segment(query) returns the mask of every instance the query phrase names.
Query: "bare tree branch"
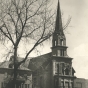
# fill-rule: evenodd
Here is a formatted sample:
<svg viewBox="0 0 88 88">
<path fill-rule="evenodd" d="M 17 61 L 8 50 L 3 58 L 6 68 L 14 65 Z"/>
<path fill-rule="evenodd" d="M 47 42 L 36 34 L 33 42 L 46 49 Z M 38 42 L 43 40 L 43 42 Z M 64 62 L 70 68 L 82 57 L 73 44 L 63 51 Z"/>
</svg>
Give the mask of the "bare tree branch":
<svg viewBox="0 0 88 88">
<path fill-rule="evenodd" d="M 63 26 L 63 30 L 67 28 L 71 20 L 71 18 L 70 16 L 66 23 L 64 27 Z"/>
</svg>

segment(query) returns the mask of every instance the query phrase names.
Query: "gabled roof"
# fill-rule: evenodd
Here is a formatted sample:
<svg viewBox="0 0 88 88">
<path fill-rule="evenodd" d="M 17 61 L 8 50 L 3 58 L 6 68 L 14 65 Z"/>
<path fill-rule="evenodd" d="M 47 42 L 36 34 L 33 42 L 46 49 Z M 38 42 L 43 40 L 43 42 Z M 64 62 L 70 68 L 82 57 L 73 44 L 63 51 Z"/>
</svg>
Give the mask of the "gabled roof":
<svg viewBox="0 0 88 88">
<path fill-rule="evenodd" d="M 1 63 L 0 64 L 0 68 L 9 68 L 9 65 L 12 64 L 13 66 L 13 61 L 11 57 L 9 61 L 5 61 Z M 19 69 L 24 70 L 30 70 L 28 67 L 30 60 L 30 58 L 28 58 L 25 62 L 20 65 Z M 24 58 L 18 57 L 18 62 L 22 61 Z"/>
<path fill-rule="evenodd" d="M 51 53 L 47 53 L 47 54 L 42 55 L 31 59 L 28 67 L 30 68 L 28 69 L 34 70 L 38 69 L 38 68 L 43 66 L 43 67 L 47 66 L 45 65 L 48 64 L 48 63 L 51 59 L 51 55 L 52 57 Z"/>
</svg>

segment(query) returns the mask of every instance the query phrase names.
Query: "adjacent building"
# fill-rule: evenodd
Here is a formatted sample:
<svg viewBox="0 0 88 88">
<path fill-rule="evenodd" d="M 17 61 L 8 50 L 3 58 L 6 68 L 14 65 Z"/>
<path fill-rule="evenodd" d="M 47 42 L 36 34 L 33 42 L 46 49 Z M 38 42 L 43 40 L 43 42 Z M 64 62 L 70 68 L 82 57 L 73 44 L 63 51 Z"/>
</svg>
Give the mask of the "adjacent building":
<svg viewBox="0 0 88 88">
<path fill-rule="evenodd" d="M 14 68 L 13 64 L 13 60 L 14 60 L 13 56 L 12 56 L 9 61 L 5 61 L 0 64 L 0 88 L 11 88 L 13 85 L 13 72 L 14 72 L 13 68 Z M 18 72 L 17 78 L 16 81 L 16 86 L 15 84 L 16 88 L 32 88 L 32 73 L 30 69 L 28 69 L 28 65 L 30 60 L 29 59 L 19 67 Z M 18 61 L 22 60 L 22 58 L 18 58 Z"/>
</svg>

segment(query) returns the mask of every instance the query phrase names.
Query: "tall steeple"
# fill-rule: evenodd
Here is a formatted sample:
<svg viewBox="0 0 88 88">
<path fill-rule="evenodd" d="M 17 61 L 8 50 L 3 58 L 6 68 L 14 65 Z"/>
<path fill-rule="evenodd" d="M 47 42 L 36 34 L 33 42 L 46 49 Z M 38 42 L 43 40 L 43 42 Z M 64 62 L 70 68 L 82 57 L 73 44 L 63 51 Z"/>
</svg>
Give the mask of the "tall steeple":
<svg viewBox="0 0 88 88">
<path fill-rule="evenodd" d="M 61 13 L 59 0 L 58 0 L 57 13 L 55 26 L 55 30 L 53 34 L 52 45 L 52 55 L 55 56 L 66 56 L 67 55 L 66 52 L 67 47 L 66 46 L 66 39 L 63 31 L 62 22 Z"/>
<path fill-rule="evenodd" d="M 56 18 L 55 31 L 55 32 L 63 34 L 62 22 L 61 15 L 60 5 L 59 0 L 58 0 L 57 13 Z"/>
</svg>

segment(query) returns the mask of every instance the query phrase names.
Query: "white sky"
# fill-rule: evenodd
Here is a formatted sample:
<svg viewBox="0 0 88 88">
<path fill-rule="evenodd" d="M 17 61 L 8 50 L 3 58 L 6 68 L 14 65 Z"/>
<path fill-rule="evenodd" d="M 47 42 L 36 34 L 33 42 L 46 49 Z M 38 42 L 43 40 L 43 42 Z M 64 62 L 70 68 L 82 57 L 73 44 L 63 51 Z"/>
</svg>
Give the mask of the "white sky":
<svg viewBox="0 0 88 88">
<path fill-rule="evenodd" d="M 88 0 L 60 0 L 60 4 L 61 10 L 63 14 L 63 23 L 66 23 L 66 21 L 70 15 L 72 17 L 71 20 L 71 21 L 68 28 L 65 30 L 69 33 L 66 33 L 67 44 L 68 48 L 68 55 L 73 58 L 74 58 L 73 61 L 73 66 L 76 71 L 76 74 L 75 74 L 77 77 L 84 78 L 88 79 L 88 38 L 87 40 L 88 36 L 88 24 L 87 26 L 88 22 Z M 44 47 L 40 47 L 42 48 L 40 50 L 41 54 L 50 52 L 51 50 L 50 51 L 51 43 L 53 42 L 46 42 Z M 52 0 L 51 4 L 52 3 L 53 4 L 52 8 L 55 9 L 56 9 L 58 0 Z M 0 46 L 0 51 L 1 49 L 0 56 L 4 51 L 3 50 L 3 48 L 0 43 L 1 48 Z M 34 53 L 30 56 L 35 56 Z"/>
</svg>

